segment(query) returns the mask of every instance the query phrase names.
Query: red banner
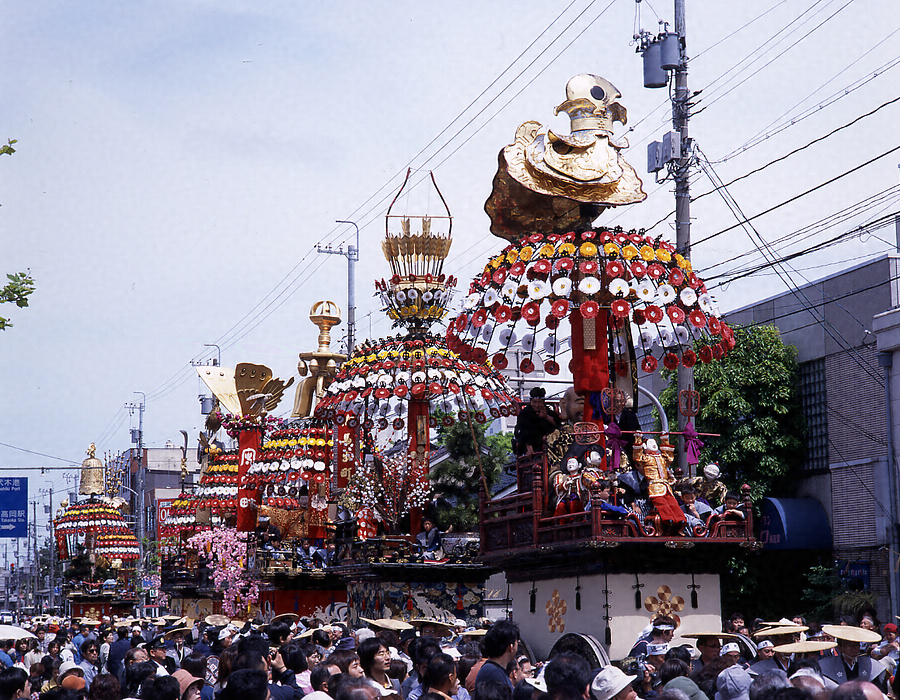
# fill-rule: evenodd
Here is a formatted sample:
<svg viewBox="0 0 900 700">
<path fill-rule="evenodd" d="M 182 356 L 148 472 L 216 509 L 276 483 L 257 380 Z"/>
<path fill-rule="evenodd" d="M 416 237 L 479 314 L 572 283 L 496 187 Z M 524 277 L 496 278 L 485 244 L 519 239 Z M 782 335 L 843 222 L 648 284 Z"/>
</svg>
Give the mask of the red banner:
<svg viewBox="0 0 900 700">
<path fill-rule="evenodd" d="M 245 484 L 247 471 L 251 465 L 259 459 L 261 444 L 261 429 L 254 428 L 240 430 L 238 437 L 239 450 L 237 508 L 236 529 L 241 532 L 253 532 L 257 524 L 257 514 L 259 502 L 259 493 L 257 488 L 248 488 Z"/>
<path fill-rule="evenodd" d="M 157 499 L 156 502 L 157 513 L 156 524 L 156 531 L 155 536 L 158 541 L 160 538 L 160 533 L 165 522 L 165 521 L 169 516 L 171 508 L 176 499 L 172 498 L 170 499 Z"/>
</svg>

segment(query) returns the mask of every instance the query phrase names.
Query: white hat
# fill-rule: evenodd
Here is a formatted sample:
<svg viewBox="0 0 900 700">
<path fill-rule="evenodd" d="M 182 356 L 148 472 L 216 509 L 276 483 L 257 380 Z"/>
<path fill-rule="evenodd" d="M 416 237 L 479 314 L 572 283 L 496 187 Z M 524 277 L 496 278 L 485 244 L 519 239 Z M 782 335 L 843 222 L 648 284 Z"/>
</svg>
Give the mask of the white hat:
<svg viewBox="0 0 900 700">
<path fill-rule="evenodd" d="M 720 652 L 720 656 L 724 655 L 731 652 L 736 652 L 740 653 L 740 649 L 739 645 L 735 642 L 729 642 L 722 646 Z"/>
<path fill-rule="evenodd" d="M 720 469 L 716 463 L 710 463 L 704 467 L 703 471 L 705 477 L 711 480 L 717 479 L 720 475 Z"/>
<path fill-rule="evenodd" d="M 77 671 L 78 675 L 84 677 L 84 669 L 73 661 L 67 661 L 62 663 L 59 669 L 58 677 L 61 678 L 67 673 L 71 671 Z"/>
<path fill-rule="evenodd" d="M 767 639 L 762 641 L 757 645 L 757 649 L 762 649 L 767 648 L 774 647 L 774 645 L 772 641 Z"/>
<path fill-rule="evenodd" d="M 227 626 L 219 632 L 218 637 L 220 641 L 230 637 L 234 634 Z"/>
<path fill-rule="evenodd" d="M 131 630 L 132 632 L 136 632 L 140 633 L 142 632 L 142 628 L 138 625 L 134 625 Z"/>
<path fill-rule="evenodd" d="M 603 668 L 594 679 L 591 684 L 591 694 L 594 700 L 609 700 L 620 692 L 638 677 L 636 676 L 629 676 L 616 666 L 610 665 Z"/>
</svg>

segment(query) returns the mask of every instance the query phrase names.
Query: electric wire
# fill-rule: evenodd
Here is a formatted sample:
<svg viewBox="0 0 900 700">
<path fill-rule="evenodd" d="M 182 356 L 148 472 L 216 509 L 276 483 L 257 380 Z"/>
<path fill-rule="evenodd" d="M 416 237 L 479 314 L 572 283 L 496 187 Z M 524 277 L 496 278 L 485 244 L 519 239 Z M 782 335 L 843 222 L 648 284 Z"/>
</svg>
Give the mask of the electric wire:
<svg viewBox="0 0 900 700">
<path fill-rule="evenodd" d="M 750 267 L 740 268 L 707 277 L 706 282 L 728 277 L 722 284 L 729 284 L 735 281 L 755 274 L 776 264 L 780 264 L 821 250 L 885 227 L 893 224 L 898 212 L 880 218 L 876 221 L 868 224 L 864 224 L 798 251 L 786 254 L 774 261 L 766 261 Z"/>
<path fill-rule="evenodd" d="M 468 143 L 489 124 L 511 103 L 540 76 L 613 6 L 616 0 L 611 1 L 582 29 L 541 69 L 479 126 L 441 160 L 430 168 L 436 170 Z M 437 158 L 466 129 L 507 91 L 512 84 L 537 62 L 577 20 L 581 18 L 594 3 L 592 2 L 543 50 L 510 81 L 503 89 L 441 145 L 435 153 L 430 156 L 419 166 L 420 170 Z M 380 216 L 376 211 L 387 199 L 391 195 L 386 195 L 365 213 L 361 218 L 373 217 L 360 226 L 362 227 L 370 224 Z M 409 184 L 409 191 L 413 190 L 427 179 L 427 172 Z"/>
<path fill-rule="evenodd" d="M 399 177 L 445 133 L 483 96 L 500 81 L 500 80 L 549 30 L 577 1 L 573 0 L 569 4 L 492 82 L 465 108 L 404 166 L 390 178 L 348 216 L 343 218 L 353 220 L 368 203 Z M 449 139 L 424 162 L 415 169 L 420 171 L 449 144 L 461 131 L 467 127 L 504 93 L 574 25 L 598 0 L 591 0 L 577 16 L 565 27 L 515 76 L 488 103 L 482 107 Z M 365 218 L 375 209 L 379 208 L 390 198 L 392 193 L 388 192 L 363 214 L 356 218 Z M 341 227 L 335 227 L 328 235 L 334 241 L 334 235 Z"/>
<path fill-rule="evenodd" d="M 744 224 L 754 220 L 772 212 L 798 200 L 851 174 L 879 160 L 900 150 L 900 146 L 896 146 L 859 165 L 784 201 L 737 223 L 692 243 L 693 246 L 706 242 L 725 233 L 740 227 Z"/>
<path fill-rule="evenodd" d="M 854 2 L 854 0 L 848 0 L 845 4 L 805 34 L 798 40 L 793 43 L 754 71 L 753 76 L 758 75 L 767 67 L 780 58 L 789 51 L 797 46 L 804 40 L 827 23 Z M 738 83 L 722 93 L 717 95 L 700 109 L 693 113 L 696 115 L 713 105 L 745 83 Z"/>
<path fill-rule="evenodd" d="M 900 184 L 890 187 L 809 224 L 788 233 L 773 241 L 773 245 L 780 245 L 784 243 L 799 243 L 819 233 L 845 221 L 871 208 L 887 203 L 889 206 L 900 197 Z M 754 247 L 748 250 L 719 261 L 711 263 L 706 266 L 707 275 L 716 268 L 749 256 L 756 258 L 762 258 Z M 733 268 L 712 278 L 737 270 L 741 270 L 746 268 Z"/>
<path fill-rule="evenodd" d="M 894 104 L 900 101 L 900 95 L 861 115 L 821 136 L 816 138 L 802 146 L 796 148 L 752 170 L 725 183 L 725 186 L 729 186 L 739 181 L 751 176 L 800 152 L 835 135 L 841 131 L 850 127 L 875 114 L 884 108 Z M 713 194 L 716 190 L 710 190 L 701 194 L 691 198 L 691 202 L 695 202 L 708 195 Z"/>
<path fill-rule="evenodd" d="M 892 59 L 864 77 L 833 93 L 818 104 L 808 108 L 784 124 L 779 124 L 780 121 L 822 89 L 833 84 L 836 79 L 900 31 L 900 27 L 892 31 L 889 35 L 871 47 L 854 61 L 843 68 L 771 122 L 759 132 L 742 145 L 725 156 L 717 162 L 723 162 L 774 136 L 784 130 L 819 112 L 825 107 L 851 94 L 894 67 L 900 62 L 900 56 Z"/>
<path fill-rule="evenodd" d="M 697 149 L 700 165 L 706 171 L 712 182 L 716 182 L 723 200 L 748 233 L 752 232 L 751 238 L 759 242 L 755 243 L 767 257 L 774 256 L 768 244 L 743 213 L 738 204 L 726 187 L 720 185 L 721 181 L 711 164 L 706 160 L 701 151 Z M 819 314 L 819 318 L 822 328 L 839 346 L 844 347 L 850 352 L 855 363 L 865 372 L 879 381 L 876 371 L 870 366 L 850 348 L 850 344 L 839 330 L 832 325 L 823 314 Z M 799 300 L 809 308 L 811 312 L 816 308 L 806 296 L 802 289 L 791 280 L 789 273 L 783 272 L 779 277 L 793 296 Z M 776 266 L 772 269 L 778 270 L 780 266 Z M 781 265 L 786 268 L 786 264 Z"/>
<path fill-rule="evenodd" d="M 66 458 L 63 458 L 48 454 L 43 453 L 3 442 L 0 442 L 0 446 L 18 451 L 59 461 L 78 467 L 82 466 L 80 462 L 75 462 Z"/>
</svg>

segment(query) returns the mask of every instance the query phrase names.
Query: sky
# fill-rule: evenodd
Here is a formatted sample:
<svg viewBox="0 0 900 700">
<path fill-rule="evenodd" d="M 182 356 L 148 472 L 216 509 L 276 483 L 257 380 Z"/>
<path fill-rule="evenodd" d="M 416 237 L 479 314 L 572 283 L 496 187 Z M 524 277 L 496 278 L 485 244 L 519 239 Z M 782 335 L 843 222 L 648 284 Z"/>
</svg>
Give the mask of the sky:
<svg viewBox="0 0 900 700">
<path fill-rule="evenodd" d="M 361 259 L 357 269 L 358 338 L 386 336 L 392 329 L 373 298 L 372 280 L 389 276 L 380 248 L 386 210 L 409 166 L 416 170 L 395 212 L 440 214 L 437 198 L 422 180 L 431 168 L 454 217 L 453 247 L 445 269 L 466 283 L 505 242 L 490 235 L 484 208 L 500 149 L 512 141 L 518 124 L 533 119 L 567 132 L 565 116 L 553 117 L 570 76 L 598 73 L 618 86 L 628 113 L 626 158 L 643 178 L 647 201 L 600 215 L 597 225 L 650 228 L 674 209 L 671 181 L 658 184 L 646 171 L 646 145 L 671 128 L 667 89 L 645 89 L 633 39 L 637 27 L 656 33 L 659 19 L 673 23 L 673 2 L 619 0 L 455 2 L 252 2 L 221 0 L 55 2 L 36 0 L 6 12 L 0 81 L 0 139 L 17 139 L 15 155 L 0 158 L 0 273 L 30 270 L 38 286 L 27 309 L 0 307 L 15 325 L 0 334 L 0 468 L 32 478 L 32 499 L 42 487 L 66 490 L 66 471 L 23 471 L 23 467 L 78 465 L 92 441 L 101 455 L 127 449 L 139 415 L 125 405 L 144 402 L 145 445 L 181 444 L 180 429 L 195 439 L 203 424 L 197 397 L 201 390 L 191 364 L 221 355 L 221 364 L 266 363 L 281 378 L 297 377 L 297 354 L 314 350 L 317 330 L 307 316 L 317 299 L 334 299 L 347 314 L 346 258 L 315 253 L 316 244 L 348 245 L 354 229 L 334 220 L 352 220 L 360 226 Z M 898 103 L 860 117 L 896 98 L 900 13 L 892 0 L 687 0 L 689 87 L 698 93 L 690 133 L 720 179 L 727 183 L 845 125 L 840 131 L 727 188 L 748 218 L 789 201 L 752 222 L 780 254 L 805 248 L 897 210 L 899 152 L 882 156 L 897 145 Z M 726 311 L 783 291 L 786 284 L 769 270 L 725 285 L 719 275 L 761 260 L 748 234 L 741 228 L 701 241 L 737 222 L 717 193 L 692 204 L 692 260 Z M 799 284 L 895 249 L 893 226 L 796 259 L 790 277 Z M 695 167 L 692 195 L 713 190 L 708 177 Z M 807 195 L 792 199 L 873 159 L 872 163 Z M 652 230 L 674 239 L 671 216 Z M 277 412 L 290 413 L 293 387 Z M 828 216 L 832 225 L 806 230 Z"/>
</svg>

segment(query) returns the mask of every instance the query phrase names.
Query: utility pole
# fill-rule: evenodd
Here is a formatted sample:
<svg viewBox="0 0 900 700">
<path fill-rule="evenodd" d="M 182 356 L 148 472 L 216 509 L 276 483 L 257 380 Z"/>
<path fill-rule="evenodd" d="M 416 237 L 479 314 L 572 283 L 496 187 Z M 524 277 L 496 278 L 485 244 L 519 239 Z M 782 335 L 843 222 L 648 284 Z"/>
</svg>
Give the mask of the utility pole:
<svg viewBox="0 0 900 700">
<path fill-rule="evenodd" d="M 689 120 L 691 105 L 687 77 L 686 22 L 685 0 L 674 0 L 674 33 L 667 32 L 664 21 L 657 37 L 643 30 L 635 36 L 644 60 L 644 87 L 663 88 L 674 82 L 672 97 L 672 131 L 664 136 L 662 143 L 654 142 L 648 152 L 648 168 L 654 173 L 666 167 L 674 182 L 675 204 L 676 251 L 688 259 L 691 251 L 690 228 L 691 224 L 689 183 L 692 149 L 689 134 Z M 681 365 L 677 371 L 677 398 L 693 388 L 693 371 Z M 678 465 L 689 476 L 686 454 L 683 449 L 677 449 Z M 677 430 L 682 433 L 689 417 L 682 415 L 679 409 Z M 679 445 L 683 448 L 683 438 L 679 438 Z"/>
<path fill-rule="evenodd" d="M 34 559 L 32 564 L 33 568 L 32 574 L 33 588 L 32 605 L 34 610 L 32 614 L 37 614 L 38 603 L 39 577 L 39 566 L 37 524 L 37 499 L 32 502 L 33 508 L 33 532 L 34 536 L 33 551 Z"/>
<path fill-rule="evenodd" d="M 136 436 L 132 430 L 132 442 L 137 444 L 138 461 L 137 478 L 138 513 L 136 518 L 137 524 L 137 535 L 139 550 L 139 555 L 136 567 L 136 588 L 140 588 L 144 571 L 145 501 L 145 479 L 143 457 L 143 420 L 146 398 L 145 392 L 133 392 L 142 395 L 142 402 L 136 406 L 129 403 L 128 408 L 132 410 L 137 409 L 139 413 L 139 425 Z M 142 608 L 138 611 L 141 617 L 143 605 L 140 601 L 138 605 Z"/>
<path fill-rule="evenodd" d="M 675 161 L 674 172 L 676 207 L 676 250 L 689 259 L 691 251 L 690 229 L 691 225 L 689 180 L 691 159 L 691 150 L 689 136 L 689 115 L 690 109 L 687 70 L 685 0 L 674 0 L 675 22 L 675 31 L 679 42 L 680 60 L 674 72 L 675 90 L 672 105 L 673 129 L 679 133 L 681 146 L 681 157 Z M 677 381 L 678 397 L 682 396 L 682 392 L 693 389 L 693 369 L 678 366 Z M 687 456 L 683 448 L 677 451 L 679 465 L 688 476 Z M 689 419 L 679 411 L 677 418 L 679 432 L 683 432 Z M 679 444 L 683 443 L 683 438 L 679 438 Z"/>
<path fill-rule="evenodd" d="M 49 558 L 50 562 L 49 585 L 49 604 L 51 608 L 55 607 L 55 565 L 56 547 L 53 502 L 53 487 L 52 482 L 49 491 L 50 521 L 50 537 Z"/>
<path fill-rule="evenodd" d="M 359 258 L 359 227 L 355 222 L 343 220 L 336 220 L 336 223 L 350 224 L 356 229 L 356 245 L 349 245 L 346 252 L 341 245 L 336 251 L 330 245 L 326 247 L 317 244 L 317 252 L 321 253 L 342 255 L 346 257 L 348 262 L 348 312 L 347 335 L 347 353 L 348 359 L 352 354 L 355 343 L 356 310 L 355 295 L 355 265 Z"/>
</svg>

